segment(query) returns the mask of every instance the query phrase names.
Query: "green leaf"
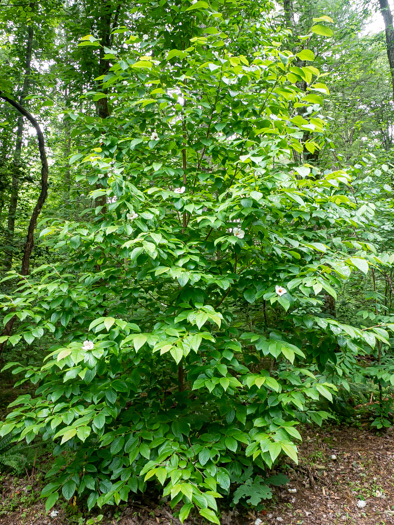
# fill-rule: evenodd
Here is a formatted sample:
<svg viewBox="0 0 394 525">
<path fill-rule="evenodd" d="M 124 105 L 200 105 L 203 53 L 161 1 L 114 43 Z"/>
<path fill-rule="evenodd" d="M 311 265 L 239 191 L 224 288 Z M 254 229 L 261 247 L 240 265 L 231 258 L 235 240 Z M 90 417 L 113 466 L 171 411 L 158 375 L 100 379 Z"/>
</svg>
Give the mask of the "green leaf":
<svg viewBox="0 0 394 525">
<path fill-rule="evenodd" d="M 55 504 L 59 497 L 59 493 L 57 492 L 52 492 L 54 493 L 50 494 L 46 501 L 45 506 L 45 508 L 46 512 L 50 512 L 49 511 Z"/>
<path fill-rule="evenodd" d="M 157 470 L 155 475 L 161 484 L 162 485 L 163 485 L 167 477 L 167 472 L 165 468 L 160 468 L 158 469 Z"/>
<path fill-rule="evenodd" d="M 74 437 L 77 433 L 77 431 L 75 428 L 71 428 L 71 429 L 64 433 L 62 438 L 61 443 L 62 444 L 68 441 Z"/>
<path fill-rule="evenodd" d="M 330 17 L 328 15 L 324 15 L 318 18 L 313 18 L 313 22 L 320 22 L 324 21 L 330 23 L 334 23 L 334 20 Z"/>
<path fill-rule="evenodd" d="M 147 336 L 143 334 L 139 334 L 135 336 L 134 335 L 133 341 L 134 347 L 136 351 L 136 352 L 145 344 L 147 340 Z"/>
<path fill-rule="evenodd" d="M 191 484 L 187 483 L 183 483 L 179 486 L 181 487 L 181 492 L 190 500 L 192 500 L 193 496 L 193 487 Z"/>
<path fill-rule="evenodd" d="M 197 1 L 197 2 L 193 4 L 188 8 L 184 11 L 189 11 L 199 9 L 207 9 L 209 8 L 209 4 L 205 1 Z"/>
<path fill-rule="evenodd" d="M 213 523 L 220 525 L 220 522 L 213 510 L 206 508 L 204 508 L 199 511 L 200 515 L 208 520 Z"/>
<path fill-rule="evenodd" d="M 319 383 L 318 382 L 315 386 L 317 391 L 324 397 L 330 401 L 332 402 L 333 400 L 331 392 L 323 385 Z"/>
<path fill-rule="evenodd" d="M 150 69 L 153 67 L 153 63 L 149 61 L 138 61 L 130 66 L 133 68 L 142 69 Z M 155 100 L 154 101 L 155 103 Z"/>
<path fill-rule="evenodd" d="M 286 432 L 292 436 L 293 437 L 297 439 L 301 440 L 302 438 L 300 434 L 296 428 L 288 426 L 285 427 Z"/>
<path fill-rule="evenodd" d="M 216 476 L 217 481 L 220 486 L 224 489 L 226 490 L 229 489 L 230 485 L 230 478 L 226 471 L 225 472 L 222 468 L 221 470 L 219 470 Z"/>
<path fill-rule="evenodd" d="M 269 452 L 272 460 L 274 462 L 279 455 L 282 449 L 281 444 L 277 442 L 271 442 L 268 447 Z"/>
<path fill-rule="evenodd" d="M 72 350 L 70 349 L 64 349 L 58 354 L 57 359 L 58 362 L 63 359 L 70 355 L 72 352 Z"/>
<path fill-rule="evenodd" d="M 178 364 L 179 364 L 183 357 L 183 351 L 181 348 L 177 347 L 172 347 L 172 350 L 171 348 L 170 353 L 176 362 Z"/>
<path fill-rule="evenodd" d="M 294 363 L 295 355 L 294 351 L 290 348 L 286 346 L 282 346 L 281 349 L 282 352 L 285 357 L 292 363 Z"/>
<path fill-rule="evenodd" d="M 282 449 L 285 453 L 287 455 L 297 464 L 298 464 L 298 457 L 297 450 L 296 446 L 290 443 L 281 443 L 281 447 Z"/>
<path fill-rule="evenodd" d="M 75 162 L 83 157 L 83 155 L 81 154 L 75 154 L 70 157 L 69 162 L 71 165 L 75 163 Z"/>
<path fill-rule="evenodd" d="M 298 53 L 297 52 L 297 56 L 301 59 L 299 60 L 308 61 L 314 61 L 315 59 L 315 55 L 311 50 L 305 49 Z"/>
<path fill-rule="evenodd" d="M 150 453 L 151 453 L 149 446 L 146 443 L 142 443 L 139 448 L 139 451 L 141 455 L 147 459 L 151 458 L 150 457 Z"/>
<path fill-rule="evenodd" d="M 250 303 L 254 303 L 256 299 L 256 293 L 255 289 L 249 289 L 244 291 L 244 298 Z"/>
<path fill-rule="evenodd" d="M 202 466 L 203 466 L 209 461 L 210 457 L 210 452 L 207 448 L 203 448 L 199 454 L 199 461 Z"/>
<path fill-rule="evenodd" d="M 318 35 L 329 37 L 333 36 L 334 33 L 332 29 L 325 26 L 321 24 L 314 25 L 311 29 L 312 32 Z"/>
<path fill-rule="evenodd" d="M 236 452 L 238 445 L 237 441 L 234 438 L 230 437 L 226 437 L 225 440 L 225 444 L 228 449 L 234 452 Z"/>
<path fill-rule="evenodd" d="M 365 274 L 367 274 L 369 269 L 369 265 L 367 261 L 363 259 L 357 258 L 350 258 L 349 261 L 361 271 Z"/>
<path fill-rule="evenodd" d="M 33 342 L 35 338 L 34 337 L 31 333 L 25 333 L 24 332 L 23 337 L 25 340 L 29 345 Z"/>
<path fill-rule="evenodd" d="M 117 454 L 124 449 L 125 439 L 123 436 L 120 436 L 116 438 L 115 439 L 111 444 L 110 451 L 113 456 Z"/>
<path fill-rule="evenodd" d="M 91 432 L 91 428 L 87 426 L 82 426 L 77 429 L 77 435 L 80 440 L 84 442 L 89 436 Z"/>
<path fill-rule="evenodd" d="M 106 419 L 104 414 L 99 414 L 95 416 L 93 420 L 93 424 L 99 429 L 103 428 L 105 423 L 105 421 Z"/>
<path fill-rule="evenodd" d="M 104 320 L 104 324 L 107 330 L 108 332 L 112 326 L 115 322 L 115 318 L 111 317 L 106 317 Z"/>
<path fill-rule="evenodd" d="M 183 523 L 188 517 L 194 505 L 192 503 L 188 503 L 184 505 L 183 505 L 179 513 L 179 520 Z"/>
<path fill-rule="evenodd" d="M 62 493 L 64 497 L 66 500 L 70 500 L 74 494 L 76 488 L 76 484 L 75 481 L 71 480 L 69 480 L 62 488 Z"/>
</svg>

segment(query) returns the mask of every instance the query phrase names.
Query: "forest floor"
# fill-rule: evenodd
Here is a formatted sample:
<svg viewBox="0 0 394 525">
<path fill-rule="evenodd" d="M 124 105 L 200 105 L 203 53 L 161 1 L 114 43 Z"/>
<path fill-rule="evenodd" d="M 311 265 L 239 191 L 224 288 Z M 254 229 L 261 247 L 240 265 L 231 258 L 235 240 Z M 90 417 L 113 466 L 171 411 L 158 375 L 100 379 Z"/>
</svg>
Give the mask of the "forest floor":
<svg viewBox="0 0 394 525">
<path fill-rule="evenodd" d="M 283 464 L 281 470 L 291 479 L 287 486 L 273 488 L 274 499 L 266 503 L 265 509 L 259 512 L 248 512 L 242 509 L 222 513 L 222 525 L 334 525 L 350 524 L 365 525 L 394 525 L 394 428 L 380 434 L 368 430 L 360 424 L 360 428 L 345 426 L 333 426 L 324 429 L 314 428 L 303 429 L 303 442 L 300 447 L 300 462 L 298 467 L 290 462 Z M 44 477 L 46 466 L 44 455 L 40 459 L 40 465 L 22 477 L 0 473 L 0 525 L 92 525 L 100 523 L 104 525 L 180 525 L 179 521 L 174 517 L 168 504 L 155 502 L 147 497 L 116 510 L 112 507 L 102 510 L 102 514 L 83 514 L 83 509 L 65 503 L 57 505 L 49 515 L 45 514 L 44 504 L 38 494 L 45 483 Z M 189 525 L 201 525 L 202 519 L 192 518 L 184 522 Z M 0 413 L 5 404 L 3 397 L 0 401 Z M 361 509 L 359 501 L 365 501 L 365 506 Z"/>
</svg>

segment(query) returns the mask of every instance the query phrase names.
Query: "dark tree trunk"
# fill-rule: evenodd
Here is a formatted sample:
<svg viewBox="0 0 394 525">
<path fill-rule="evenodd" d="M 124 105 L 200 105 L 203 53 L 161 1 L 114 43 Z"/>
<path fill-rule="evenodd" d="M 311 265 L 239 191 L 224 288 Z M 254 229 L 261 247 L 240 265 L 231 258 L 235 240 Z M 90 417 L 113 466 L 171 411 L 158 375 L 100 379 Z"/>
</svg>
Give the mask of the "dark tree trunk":
<svg viewBox="0 0 394 525">
<path fill-rule="evenodd" d="M 100 49 L 100 55 L 98 71 L 99 76 L 107 74 L 110 67 L 109 61 L 103 57 L 106 53 L 105 48 L 109 48 L 112 43 L 112 32 L 117 24 L 121 5 L 119 1 L 115 10 L 112 1 L 105 1 L 103 7 L 99 24 L 99 36 L 102 47 Z M 97 101 L 96 105 L 97 115 L 102 119 L 109 118 L 110 114 L 107 97 L 104 97 Z M 105 212 L 106 200 L 106 196 L 101 196 L 96 199 L 96 205 L 102 206 L 102 211 Z M 102 91 L 107 94 L 109 90 L 105 89 Z M 101 184 L 97 183 L 97 188 L 101 188 Z"/>
<path fill-rule="evenodd" d="M 99 36 L 102 47 L 100 48 L 99 71 L 99 76 L 104 75 L 108 72 L 110 66 L 108 60 L 104 58 L 106 53 L 105 48 L 110 48 L 112 41 L 112 32 L 115 28 L 118 19 L 120 8 L 120 4 L 119 2 L 115 10 L 112 1 L 108 1 L 104 3 L 99 25 Z M 107 99 L 106 97 L 97 101 L 97 110 L 98 116 L 104 119 L 110 115 L 109 111 Z M 107 94 L 107 89 L 103 91 Z"/>
<path fill-rule="evenodd" d="M 391 73 L 393 95 L 394 97 L 394 36 L 393 17 L 388 0 L 379 0 L 380 9 L 382 16 L 384 20 L 385 27 L 386 43 L 388 59 Z"/>
<path fill-rule="evenodd" d="M 336 302 L 334 298 L 330 295 L 325 293 L 324 298 L 324 311 L 328 314 L 333 318 L 336 318 Z"/>
<path fill-rule="evenodd" d="M 19 115 L 17 125 L 16 143 L 13 158 L 12 178 L 11 193 L 8 211 L 8 216 L 6 236 L 6 247 L 4 261 L 4 267 L 5 271 L 9 271 L 12 267 L 14 248 L 15 225 L 17 208 L 19 196 L 19 180 L 21 168 L 21 159 L 23 135 L 23 127 L 24 123 L 23 116 Z M 31 65 L 33 45 L 33 38 L 34 34 L 32 25 L 28 27 L 28 36 L 26 45 L 25 70 L 23 85 L 19 101 L 21 105 L 28 94 L 30 85 Z"/>
<path fill-rule="evenodd" d="M 0 97 L 18 110 L 20 114 L 28 119 L 35 129 L 37 135 L 41 164 L 41 190 L 38 199 L 31 216 L 26 240 L 24 250 L 21 268 L 21 275 L 25 276 L 29 274 L 30 270 L 30 260 L 34 244 L 34 234 L 38 217 L 46 200 L 48 188 L 48 163 L 46 153 L 44 136 L 40 127 L 36 119 L 23 107 L 17 102 L 6 96 L 0 91 Z M 10 336 L 14 324 L 17 319 L 15 315 L 6 325 L 2 335 Z M 6 342 L 0 344 L 0 356 L 5 346 Z"/>
<path fill-rule="evenodd" d="M 286 20 L 288 24 L 292 27 L 295 25 L 294 12 L 293 0 L 284 0 L 284 8 Z"/>
</svg>

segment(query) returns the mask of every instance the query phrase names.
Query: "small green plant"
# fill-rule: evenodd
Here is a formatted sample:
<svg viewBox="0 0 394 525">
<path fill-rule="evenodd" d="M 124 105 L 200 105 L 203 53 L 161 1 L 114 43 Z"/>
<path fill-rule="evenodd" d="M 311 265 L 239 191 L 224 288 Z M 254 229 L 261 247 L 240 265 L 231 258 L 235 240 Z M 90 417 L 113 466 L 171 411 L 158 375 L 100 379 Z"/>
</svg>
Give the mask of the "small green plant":
<svg viewBox="0 0 394 525">
<path fill-rule="evenodd" d="M 252 469 L 249 469 L 238 481 L 243 483 L 235 490 L 233 497 L 233 503 L 236 505 L 242 500 L 252 507 L 256 507 L 260 511 L 262 507 L 260 504 L 262 500 L 271 499 L 272 497 L 272 492 L 269 485 L 280 486 L 289 482 L 288 478 L 282 474 L 274 476 L 264 479 L 258 476 L 252 478 Z"/>
</svg>

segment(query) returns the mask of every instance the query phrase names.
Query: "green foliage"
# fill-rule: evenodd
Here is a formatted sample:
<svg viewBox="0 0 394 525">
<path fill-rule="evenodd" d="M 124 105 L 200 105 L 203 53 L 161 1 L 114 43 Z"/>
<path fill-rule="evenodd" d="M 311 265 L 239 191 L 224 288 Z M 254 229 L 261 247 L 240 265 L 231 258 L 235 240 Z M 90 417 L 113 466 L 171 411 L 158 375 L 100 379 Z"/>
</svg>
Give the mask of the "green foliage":
<svg viewBox="0 0 394 525">
<path fill-rule="evenodd" d="M 253 479 L 250 477 L 252 473 L 252 469 L 248 469 L 239 481 L 243 481 L 244 483 L 240 485 L 234 493 L 233 502 L 236 506 L 243 497 L 250 506 L 261 508 L 260 507 L 261 501 L 272 498 L 272 492 L 268 485 L 280 486 L 285 484 L 289 481 L 287 477 L 283 475 L 279 475 L 273 476 L 267 479 L 263 479 L 257 476 Z"/>
</svg>

